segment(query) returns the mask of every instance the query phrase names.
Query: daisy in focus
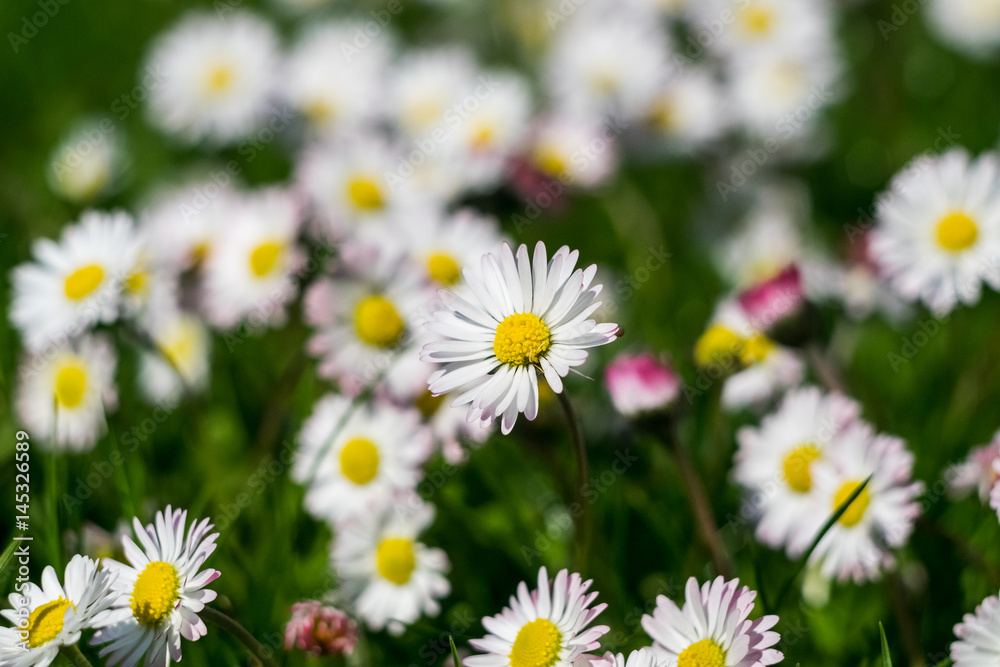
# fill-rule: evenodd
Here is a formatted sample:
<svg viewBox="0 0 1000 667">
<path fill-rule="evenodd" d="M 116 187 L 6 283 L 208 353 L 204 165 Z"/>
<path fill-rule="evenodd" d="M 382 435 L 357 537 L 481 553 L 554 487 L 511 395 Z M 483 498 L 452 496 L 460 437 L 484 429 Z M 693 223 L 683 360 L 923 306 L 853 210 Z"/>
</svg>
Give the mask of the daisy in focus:
<svg viewBox="0 0 1000 667">
<path fill-rule="evenodd" d="M 952 643 L 950 649 L 951 658 L 954 662 L 955 667 L 985 667 L 1000 661 L 1000 598 L 991 595 L 976 607 L 975 614 L 965 614 L 961 623 L 955 625 L 954 633 L 958 640 Z"/>
<path fill-rule="evenodd" d="M 190 14 L 159 38 L 152 48 L 146 70 L 157 79 L 149 88 L 148 110 L 151 121 L 163 131 L 186 142 L 209 141 L 221 144 L 235 141 L 252 131 L 270 109 L 269 99 L 275 85 L 274 78 L 278 62 L 278 42 L 273 26 L 250 14 L 237 11 L 224 19 L 206 14 Z"/>
<path fill-rule="evenodd" d="M 13 290 L 10 320 L 21 331 L 25 346 L 34 351 L 40 351 L 51 345 L 63 343 L 67 337 L 79 335 L 95 324 L 114 322 L 119 316 L 122 294 L 135 265 L 136 236 L 131 217 L 123 212 L 85 211 L 78 222 L 66 227 L 58 243 L 48 239 L 38 239 L 31 248 L 36 262 L 17 266 L 11 274 Z"/>
<path fill-rule="evenodd" d="M 216 597 L 216 592 L 204 588 L 222 574 L 215 569 L 201 569 L 207 559 L 215 551 L 218 533 L 209 533 L 214 526 L 209 519 L 195 520 L 187 527 L 187 511 L 174 510 L 168 505 L 164 511 L 156 513 L 155 522 L 144 527 L 137 518 L 133 519 L 133 529 L 142 548 L 126 536 L 122 541 L 129 565 L 110 559 L 103 560 L 105 569 L 117 575 L 113 585 L 117 597 L 114 608 L 102 622 L 103 628 L 90 640 L 93 645 L 103 645 L 99 656 L 107 658 L 107 664 L 135 667 L 145 654 L 145 667 L 162 667 L 182 659 L 181 638 L 196 641 L 207 633 L 207 627 L 197 614 Z"/>
<path fill-rule="evenodd" d="M 434 521 L 434 506 L 419 503 L 408 511 L 388 510 L 375 516 L 367 516 L 338 529 L 332 552 L 332 565 L 342 582 L 342 589 L 352 597 L 357 614 L 374 631 L 386 629 L 393 634 L 401 634 L 406 626 L 418 620 L 422 615 L 435 616 L 441 611 L 438 600 L 450 594 L 451 587 L 446 577 L 451 565 L 444 550 L 427 546 L 418 541 L 420 534 Z"/>
<path fill-rule="evenodd" d="M 480 271 L 464 269 L 465 284 L 461 294 L 441 291 L 446 310 L 436 312 L 426 326 L 445 339 L 424 345 L 420 359 L 444 366 L 432 375 L 428 384 L 434 396 L 470 386 L 451 403 L 455 406 L 470 404 L 468 419 L 488 424 L 501 417 L 501 431 L 509 434 L 520 412 L 533 421 L 538 411 L 538 373 L 542 373 L 553 392 L 562 393 L 562 380 L 572 368 L 585 363 L 588 349 L 615 341 L 621 332 L 615 323 L 599 323 L 589 318 L 600 306 L 601 285 L 590 286 L 598 267 L 576 268 L 579 253 L 564 246 L 548 262 L 544 243 L 538 242 L 531 260 L 526 246 L 521 244 L 516 257 L 506 242 L 498 252 L 483 256 Z"/>
<path fill-rule="evenodd" d="M 654 641 L 654 649 L 678 667 L 762 667 L 780 662 L 784 657 L 781 652 L 772 648 L 780 639 L 780 635 L 770 629 L 779 621 L 777 615 L 766 615 L 752 621 L 748 619 L 753 610 L 756 593 L 745 586 L 739 588 L 739 579 L 726 581 L 720 576 L 710 583 L 706 582 L 699 588 L 694 577 L 688 580 L 685 591 L 686 599 L 682 609 L 665 596 L 659 595 L 652 615 L 643 615 L 641 625 Z"/>
<path fill-rule="evenodd" d="M 938 157 L 917 159 L 893 179 L 888 192 L 878 200 L 877 227 L 872 231 L 871 252 L 880 270 L 894 290 L 907 301 L 922 301 L 939 316 L 948 313 L 960 303 L 972 305 L 978 302 L 982 283 L 986 282 L 995 289 L 1000 287 L 1000 268 L 997 257 L 1000 252 L 1000 160 L 995 153 L 987 153 L 973 160 L 963 149 L 954 149 Z"/>
<path fill-rule="evenodd" d="M 308 486 L 304 502 L 307 510 L 315 517 L 338 523 L 381 510 L 392 501 L 395 494 L 413 490 L 422 478 L 422 465 L 430 455 L 432 446 L 429 432 L 420 422 L 420 414 L 415 410 L 406 410 L 382 403 L 371 403 L 354 409 L 349 398 L 330 394 L 318 402 L 299 435 L 300 453 L 293 466 L 292 479 Z"/>
<path fill-rule="evenodd" d="M 615 655 L 609 652 L 602 658 L 591 660 L 590 667 L 668 667 L 670 660 L 652 648 L 642 648 L 630 653 L 627 657 L 621 653 Z"/>
<path fill-rule="evenodd" d="M 66 567 L 63 586 L 52 566 L 47 566 L 42 573 L 41 587 L 28 581 L 19 592 L 9 595 L 10 608 L 0 613 L 16 627 L 0 627 L 0 663 L 8 667 L 46 667 L 56 660 L 62 646 L 75 645 L 81 639 L 81 631 L 92 628 L 101 623 L 116 598 L 111 589 L 115 574 L 98 568 L 97 563 L 86 556 L 74 555 Z M 23 630 L 17 624 L 27 621 Z"/>
<path fill-rule="evenodd" d="M 590 627 L 592 622 L 608 606 L 604 603 L 592 605 L 599 593 L 589 591 L 593 580 L 583 581 L 581 575 L 562 569 L 550 583 L 546 568 L 541 567 L 538 574 L 537 588 L 530 593 L 525 582 L 519 584 L 516 596 L 511 596 L 509 605 L 499 615 L 483 618 L 483 625 L 489 634 L 484 638 L 470 640 L 470 644 L 483 654 L 470 656 L 463 661 L 469 667 L 571 667 L 587 660 L 592 664 L 598 657 L 590 654 L 600 647 L 599 639 L 611 629 L 603 625 Z"/>
<path fill-rule="evenodd" d="M 117 408 L 118 397 L 114 379 L 117 362 L 116 353 L 107 336 L 96 333 L 49 349 L 43 354 L 31 355 L 21 364 L 21 381 L 16 400 L 17 413 L 26 428 L 49 448 L 59 451 L 83 452 L 91 450 L 107 429 L 105 414 Z"/>
</svg>

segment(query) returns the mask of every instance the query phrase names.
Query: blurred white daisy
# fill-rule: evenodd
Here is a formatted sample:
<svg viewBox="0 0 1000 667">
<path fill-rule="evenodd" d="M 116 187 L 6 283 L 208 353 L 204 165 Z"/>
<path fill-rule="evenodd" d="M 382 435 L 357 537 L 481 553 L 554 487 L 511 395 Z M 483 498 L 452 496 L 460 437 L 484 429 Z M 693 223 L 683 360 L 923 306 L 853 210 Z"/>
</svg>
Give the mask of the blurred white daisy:
<svg viewBox="0 0 1000 667">
<path fill-rule="evenodd" d="M 392 53 L 391 43 L 380 34 L 374 37 L 367 35 L 362 22 L 337 21 L 311 26 L 287 57 L 280 85 L 283 98 L 305 117 L 311 130 L 321 137 L 350 132 L 373 124 L 385 116 L 384 99 L 388 63 Z M 360 33 L 367 40 L 362 50 L 355 45 Z"/>
<path fill-rule="evenodd" d="M 422 465 L 430 455 L 432 445 L 429 432 L 421 423 L 420 415 L 416 410 L 399 408 L 382 402 L 377 402 L 356 406 L 347 397 L 331 394 L 319 400 L 298 437 L 300 449 L 292 471 L 292 479 L 308 486 L 304 501 L 306 509 L 315 517 L 338 523 L 361 517 L 382 509 L 391 502 L 394 494 L 413 490 L 422 478 Z"/>
<path fill-rule="evenodd" d="M 85 203 L 114 191 L 121 183 L 128 161 L 124 148 L 123 130 L 107 117 L 99 120 L 85 120 L 75 127 L 63 138 L 50 157 L 48 172 L 48 184 L 57 195 L 75 203 Z"/>
<path fill-rule="evenodd" d="M 825 458 L 815 461 L 811 468 L 812 480 L 820 497 L 824 499 L 825 511 L 804 517 L 798 528 L 814 538 L 828 518 L 858 487 L 871 474 L 872 479 L 839 519 L 823 537 L 810 557 L 810 562 L 819 566 L 823 577 L 862 582 L 879 578 L 881 570 L 893 567 L 895 562 L 888 549 L 902 547 L 908 540 L 921 507 L 916 499 L 923 491 L 923 484 L 912 480 L 913 456 L 899 438 L 875 432 L 871 425 L 856 421 L 843 430 L 825 451 Z"/>
<path fill-rule="evenodd" d="M 408 52 L 404 58 L 392 68 L 392 77 L 390 81 L 390 108 L 394 113 L 397 124 L 404 133 L 414 138 L 422 137 L 435 128 L 440 128 L 444 122 L 446 112 L 455 109 L 454 105 L 461 101 L 461 94 L 474 86 L 477 68 L 473 54 L 463 47 L 444 47 L 432 50 Z"/>
<path fill-rule="evenodd" d="M 460 294 L 442 291 L 440 295 L 447 309 L 436 312 L 426 326 L 446 340 L 427 343 L 420 354 L 423 360 L 444 365 L 430 377 L 429 386 L 435 396 L 470 386 L 451 403 L 455 406 L 470 404 L 468 420 L 489 424 L 502 415 L 502 433 L 509 433 L 521 411 L 531 421 L 537 416 L 538 402 L 537 372 L 542 372 L 553 392 L 562 393 L 562 380 L 572 367 L 582 365 L 588 357 L 587 349 L 612 342 L 619 336 L 619 327 L 612 323 L 599 323 L 589 318 L 599 307 L 600 284 L 590 287 L 598 267 L 576 268 L 579 253 L 563 245 L 548 262 L 544 243 L 538 242 L 531 260 L 526 245 L 521 245 L 515 257 L 508 244 L 482 258 L 480 271 L 466 267 Z"/>
<path fill-rule="evenodd" d="M 277 187 L 243 194 L 231 212 L 232 216 L 218 232 L 219 241 L 206 261 L 204 275 L 204 307 L 208 321 L 221 329 L 231 328 L 245 318 L 253 326 L 282 324 L 285 319 L 285 306 L 296 294 L 298 285 L 295 274 L 305 259 L 296 244 L 302 217 L 296 196 Z"/>
<path fill-rule="evenodd" d="M 610 122 L 604 123 L 595 115 L 572 112 L 557 112 L 537 120 L 533 129 L 528 156 L 529 161 L 544 174 L 559 181 L 565 185 L 584 189 L 597 187 L 605 182 L 613 173 L 618 163 L 619 151 L 617 138 L 625 128 Z"/>
<path fill-rule="evenodd" d="M 996 462 L 1000 460 L 1000 431 L 997 431 L 989 444 L 973 448 L 963 462 L 951 466 L 945 471 L 944 478 L 948 484 L 951 495 L 956 498 L 965 496 L 973 490 L 977 491 L 979 499 L 984 502 L 990 499 L 991 492 L 1000 478 L 1000 473 L 996 468 Z"/>
<path fill-rule="evenodd" d="M 216 597 L 217 592 L 204 588 L 222 574 L 215 569 L 201 569 L 207 558 L 215 551 L 218 533 L 209 533 L 214 526 L 209 519 L 195 520 L 187 527 L 187 511 L 173 510 L 169 504 L 164 511 L 156 513 L 155 522 L 144 527 L 137 518 L 133 518 L 133 529 L 141 547 L 126 536 L 122 541 L 129 565 L 108 558 L 103 561 L 104 568 L 117 576 L 112 587 L 117 594 L 114 610 L 103 620 L 102 627 L 90 641 L 95 645 L 103 645 L 99 656 L 107 658 L 107 664 L 134 667 L 146 656 L 145 667 L 162 667 L 181 660 L 181 638 L 196 641 L 207 633 L 207 627 L 197 614 Z"/>
<path fill-rule="evenodd" d="M 27 357 L 22 363 L 16 403 L 17 414 L 24 425 L 46 447 L 59 451 L 89 451 L 106 431 L 105 412 L 117 408 L 117 394 L 114 377 L 117 361 L 113 346 L 104 334 L 85 336 Z"/>
<path fill-rule="evenodd" d="M 15 327 L 21 332 L 25 345 L 35 351 L 63 342 L 67 337 L 81 334 L 97 323 L 112 323 L 119 315 L 122 294 L 135 263 L 136 235 L 131 217 L 123 212 L 85 211 L 78 222 L 66 227 L 58 243 L 48 239 L 39 239 L 31 246 L 35 262 L 17 266 L 11 274 L 13 290 L 10 318 Z"/>
<path fill-rule="evenodd" d="M 433 210 L 413 214 L 400 231 L 408 254 L 429 282 L 439 287 L 451 288 L 462 280 L 462 268 L 477 265 L 483 255 L 495 249 L 503 240 L 496 219 L 467 208 L 448 214 Z"/>
<path fill-rule="evenodd" d="M 930 27 L 946 42 L 955 48 L 974 57 L 987 57 L 995 54 L 1000 42 L 1000 0 L 931 0 L 924 15 Z"/>
<path fill-rule="evenodd" d="M 154 85 L 149 87 L 148 111 L 153 123 L 167 133 L 187 142 L 206 140 L 216 143 L 229 143 L 244 137 L 257 127 L 270 109 L 269 99 L 274 89 L 278 55 L 278 43 L 275 31 L 269 24 L 250 14 L 237 11 L 223 18 L 199 13 L 188 15 L 156 40 L 147 59 L 147 69 L 157 77 Z"/>
<path fill-rule="evenodd" d="M 338 530 L 332 549 L 332 566 L 341 581 L 341 589 L 352 597 L 357 613 L 374 632 L 384 629 L 397 635 L 423 615 L 436 616 L 440 610 L 438 600 L 450 594 L 451 587 L 446 577 L 451 565 L 444 550 L 427 546 L 418 541 L 419 535 L 434 521 L 434 509 L 432 505 L 419 504 L 405 511 L 395 511 L 391 508 L 380 514 L 365 517 Z"/>
<path fill-rule="evenodd" d="M 975 614 L 965 614 L 961 623 L 954 625 L 954 634 L 959 639 L 951 644 L 950 655 L 955 667 L 985 667 L 1000 661 L 1000 598 L 991 595 L 976 607 Z"/>
<path fill-rule="evenodd" d="M 712 52 L 738 60 L 761 51 L 789 51 L 831 36 L 833 31 L 831 8 L 827 0 L 706 0 L 690 4 L 692 28 L 698 35 L 700 43 L 705 43 Z"/>
<path fill-rule="evenodd" d="M 803 516 L 812 512 L 825 513 L 827 509 L 814 486 L 811 472 L 814 462 L 823 458 L 826 450 L 844 428 L 860 418 L 860 404 L 838 393 L 823 394 L 817 387 L 805 387 L 788 391 L 777 410 L 764 418 L 760 427 L 743 427 L 737 432 L 738 449 L 735 455 L 734 479 L 751 491 L 750 502 L 759 518 L 756 533 L 761 542 L 775 548 L 787 545 L 790 557 L 801 555 L 814 536 L 797 529 Z"/>
<path fill-rule="evenodd" d="M 141 357 L 139 375 L 141 391 L 150 402 L 157 405 L 175 405 L 181 397 L 185 389 L 198 392 L 206 388 L 209 377 L 209 357 L 211 345 L 210 333 L 200 319 L 175 307 L 164 307 L 149 318 L 146 324 L 150 337 L 159 348 L 158 352 L 144 351 Z"/>
<path fill-rule="evenodd" d="M 708 67 L 692 66 L 685 68 L 675 68 L 663 77 L 642 113 L 643 117 L 648 128 L 678 150 L 683 151 L 695 150 L 716 139 L 727 129 L 729 123 L 727 101 L 723 95 L 722 87 Z"/>
<path fill-rule="evenodd" d="M 600 647 L 599 639 L 611 629 L 605 625 L 588 627 L 607 606 L 603 603 L 591 606 L 598 595 L 597 591 L 588 593 L 593 580 L 583 581 L 581 575 L 562 569 L 550 583 L 546 568 L 542 567 L 538 572 L 537 588 L 530 593 L 525 582 L 519 584 L 516 596 L 511 596 L 509 604 L 500 614 L 482 619 L 483 625 L 489 634 L 484 638 L 470 640 L 470 644 L 484 654 L 471 656 L 462 661 L 469 667 L 571 667 L 593 661 L 597 657 L 589 654 Z"/>
<path fill-rule="evenodd" d="M 693 577 L 688 580 L 685 591 L 686 598 L 683 609 L 664 596 L 658 596 L 653 614 L 642 616 L 641 625 L 654 641 L 654 648 L 673 663 L 683 667 L 697 665 L 701 667 L 760 667 L 779 663 L 784 657 L 781 652 L 772 648 L 780 639 L 780 635 L 771 630 L 779 619 L 776 615 L 766 615 L 751 621 L 747 619 L 753 610 L 756 593 L 745 586 L 739 588 L 739 579 L 726 581 L 720 576 L 713 581 L 704 583 L 699 591 L 698 582 Z"/>
<path fill-rule="evenodd" d="M 18 586 L 20 592 L 9 594 L 10 607 L 0 613 L 16 627 L 0 627 L 0 663 L 8 667 L 46 667 L 56 660 L 62 646 L 73 646 L 81 639 L 81 632 L 101 623 L 116 598 L 111 589 L 116 574 L 98 568 L 98 564 L 86 556 L 74 555 L 66 566 L 63 587 L 52 565 L 42 570 L 41 587 L 31 582 Z"/>
<path fill-rule="evenodd" d="M 887 191 L 878 201 L 877 227 L 872 231 L 871 252 L 881 271 L 895 291 L 908 301 L 921 300 L 939 315 L 949 312 L 959 303 L 970 305 L 978 302 L 983 281 L 1000 288 L 1000 161 L 995 153 L 986 153 L 974 161 L 964 149 L 953 149 L 938 157 L 917 159 L 894 178 Z"/>
</svg>

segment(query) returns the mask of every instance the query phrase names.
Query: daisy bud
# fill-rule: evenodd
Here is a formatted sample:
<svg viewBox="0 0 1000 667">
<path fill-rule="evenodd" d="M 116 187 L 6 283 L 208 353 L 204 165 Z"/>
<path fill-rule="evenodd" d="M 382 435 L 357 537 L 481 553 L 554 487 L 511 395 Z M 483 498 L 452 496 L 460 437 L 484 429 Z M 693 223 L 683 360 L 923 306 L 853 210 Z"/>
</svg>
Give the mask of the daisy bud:
<svg viewBox="0 0 1000 667">
<path fill-rule="evenodd" d="M 620 354 L 605 370 L 605 384 L 616 409 L 626 417 L 633 417 L 640 413 L 662 410 L 670 406 L 677 398 L 680 388 L 680 378 L 668 364 L 647 353 L 635 355 Z"/>
<path fill-rule="evenodd" d="M 289 651 L 296 647 L 318 656 L 328 655 L 351 654 L 358 640 L 356 624 L 342 612 L 334 607 L 324 606 L 319 601 L 305 601 L 294 604 L 291 609 L 292 616 L 285 630 L 285 649 Z"/>
<path fill-rule="evenodd" d="M 803 311 L 805 301 L 800 271 L 794 264 L 789 266 L 773 277 L 755 285 L 741 293 L 738 298 L 739 302 L 755 329 L 770 332 L 794 318 Z"/>
</svg>

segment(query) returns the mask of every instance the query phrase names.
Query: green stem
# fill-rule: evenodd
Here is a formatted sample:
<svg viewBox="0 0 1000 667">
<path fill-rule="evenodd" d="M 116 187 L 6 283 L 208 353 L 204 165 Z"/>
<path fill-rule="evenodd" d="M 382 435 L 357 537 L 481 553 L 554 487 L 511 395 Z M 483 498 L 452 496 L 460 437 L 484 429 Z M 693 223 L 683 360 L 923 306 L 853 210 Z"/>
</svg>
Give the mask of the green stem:
<svg viewBox="0 0 1000 667">
<path fill-rule="evenodd" d="M 61 647 L 61 653 L 76 667 L 93 667 L 87 659 L 82 653 L 76 644 L 71 645 L 65 645 Z"/>
<path fill-rule="evenodd" d="M 576 570 L 582 574 L 585 569 L 590 545 L 590 518 L 589 503 L 583 494 L 589 479 L 589 465 L 585 444 L 576 414 L 565 391 L 557 394 L 567 420 L 574 449 L 576 461 L 576 482 L 574 490 L 574 503 L 578 508 L 578 512 L 572 512 L 576 521 L 575 541 L 576 545 Z"/>
<path fill-rule="evenodd" d="M 199 614 L 206 620 L 212 623 L 238 640 L 259 663 L 268 667 L 278 667 L 272 656 L 272 652 L 261 645 L 251 633 L 235 620 L 217 609 L 207 606 Z"/>
</svg>

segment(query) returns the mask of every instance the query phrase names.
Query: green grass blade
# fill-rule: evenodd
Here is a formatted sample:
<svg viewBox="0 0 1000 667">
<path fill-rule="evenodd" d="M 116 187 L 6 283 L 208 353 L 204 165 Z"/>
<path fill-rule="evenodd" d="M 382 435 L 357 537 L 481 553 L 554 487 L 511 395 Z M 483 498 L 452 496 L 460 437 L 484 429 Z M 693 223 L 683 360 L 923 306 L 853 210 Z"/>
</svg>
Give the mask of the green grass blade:
<svg viewBox="0 0 1000 667">
<path fill-rule="evenodd" d="M 456 646 L 452 636 L 449 634 L 449 640 L 451 652 L 454 664 L 455 667 L 462 667 L 462 663 L 458 654 Z"/>
<path fill-rule="evenodd" d="M 882 623 L 880 621 L 879 626 L 881 642 L 881 647 L 883 667 L 892 667 L 892 663 L 887 640 Z"/>
</svg>

